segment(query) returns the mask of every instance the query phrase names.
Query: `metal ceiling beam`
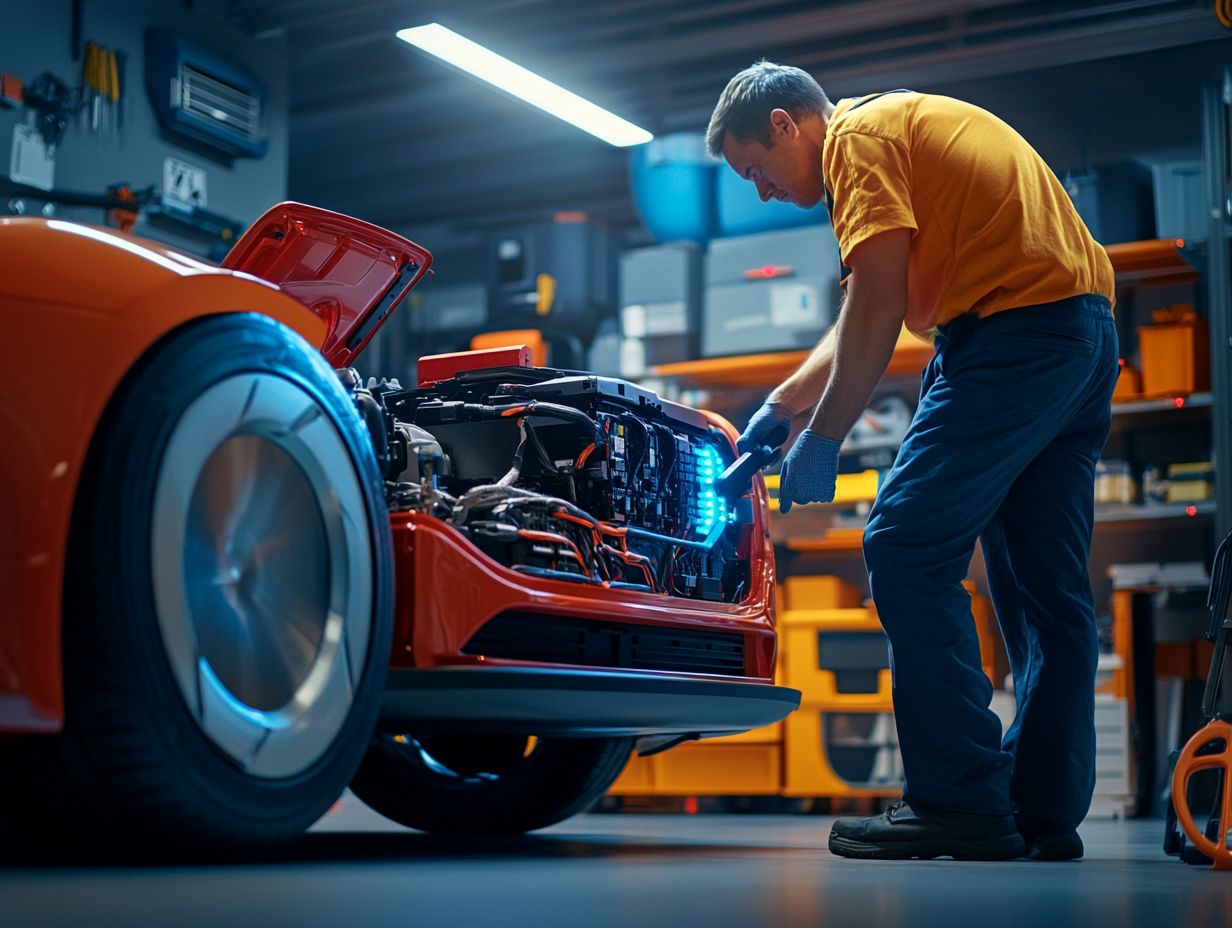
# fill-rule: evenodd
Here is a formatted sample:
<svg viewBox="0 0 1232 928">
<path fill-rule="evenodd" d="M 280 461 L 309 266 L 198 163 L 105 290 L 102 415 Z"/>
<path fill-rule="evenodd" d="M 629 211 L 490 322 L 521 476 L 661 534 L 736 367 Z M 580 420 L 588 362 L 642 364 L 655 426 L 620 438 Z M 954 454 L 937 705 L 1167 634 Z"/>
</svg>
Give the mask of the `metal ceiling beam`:
<svg viewBox="0 0 1232 928">
<path fill-rule="evenodd" d="M 588 94 L 599 103 L 631 120 L 661 118 L 665 112 L 662 87 L 651 93 L 645 75 L 651 61 L 667 60 L 674 75 L 666 89 L 671 104 L 676 106 L 683 83 L 704 76 L 708 82 L 721 73 L 724 83 L 738 64 L 715 53 L 703 41 L 674 41 L 670 48 L 640 57 L 635 47 L 622 47 L 609 57 L 625 70 L 618 76 L 604 76 L 602 62 L 590 57 L 560 60 L 556 74 L 575 72 L 593 87 L 609 87 L 608 92 Z M 440 68 L 441 81 L 430 90 L 410 90 L 410 78 L 384 72 L 377 78 L 332 86 L 325 82 L 293 78 L 296 87 L 315 86 L 323 88 L 321 92 L 297 92 L 292 102 L 292 118 L 307 125 L 333 123 L 339 117 L 355 121 L 379 115 L 397 100 L 421 113 L 431 106 L 433 97 L 447 94 L 464 79 Z M 937 20 L 932 28 L 902 33 L 882 30 L 865 40 L 836 45 L 831 34 L 825 36 L 831 47 L 811 54 L 807 47 L 809 32 L 789 31 L 759 47 L 738 28 L 724 41 L 803 66 L 910 47 L 962 45 L 967 38 L 985 36 L 1002 27 L 995 23 L 981 23 L 955 33 L 949 21 Z M 1173 10 L 1160 14 L 1102 21 L 1090 7 L 1081 8 L 1089 18 L 1091 34 L 1113 33 L 1157 23 L 1170 29 L 1179 21 L 1193 24 L 1180 43 L 1216 37 L 1222 30 L 1210 11 L 1171 0 L 1137 0 L 1104 5 L 1122 11 L 1167 6 Z M 1069 29 L 1083 29 L 1082 25 L 1061 25 L 1056 33 L 1039 32 L 1056 14 L 1039 18 L 1016 18 L 1006 28 L 1013 32 L 1034 31 L 1027 42 L 1036 45 L 1032 68 L 1065 61 L 1049 60 L 1052 35 L 1066 36 Z M 1162 47 L 1179 42 L 1162 36 L 1157 44 L 1134 45 L 1138 48 Z M 586 97 L 588 88 L 571 86 Z M 923 1 L 918 7 L 934 6 Z"/>
<path fill-rule="evenodd" d="M 293 169 L 293 189 L 315 198 L 356 197 L 406 221 L 433 216 L 471 217 L 486 212 L 493 203 L 544 201 L 548 193 L 559 204 L 576 181 L 585 185 L 585 176 L 607 176 L 615 186 L 625 187 L 623 154 L 596 148 L 593 158 L 577 153 L 587 140 L 547 148 L 542 137 L 501 132 L 498 145 L 486 128 L 464 137 L 452 137 L 432 155 L 413 157 L 410 168 L 394 158 L 367 160 L 324 183 L 314 183 Z M 867 65 L 854 65 L 832 72 L 844 78 L 831 86 L 857 85 L 852 92 L 875 86 L 928 83 L 989 75 L 990 63 L 996 63 L 999 73 L 1011 73 L 1025 62 L 1007 42 L 981 49 L 956 51 L 948 65 L 950 78 L 938 77 L 940 65 L 934 58 L 877 65 L 881 70 L 869 70 Z M 1123 31 L 1100 42 L 1090 35 L 1071 35 L 1066 42 L 1049 44 L 1073 62 L 1096 60 L 1140 49 L 1149 37 Z M 697 129 L 696 113 L 709 115 L 717 90 L 698 96 L 694 107 L 681 110 L 679 129 Z M 1156 40 L 1174 38 L 1179 34 L 1153 24 L 1146 32 Z M 424 197 L 415 193 L 416 189 L 431 191 L 467 190 L 466 200 L 434 193 Z M 314 151 L 313 162 L 335 162 Z M 459 158 L 458 151 L 476 152 L 468 158 Z M 510 178 L 517 177 L 515 192 Z"/>
<path fill-rule="evenodd" d="M 799 41 L 802 36 L 819 35 L 830 40 L 871 30 L 885 30 L 978 10 L 987 10 L 1013 5 L 1014 0 L 861 0 L 837 6 L 781 15 L 749 16 L 766 6 L 765 0 L 742 0 L 734 6 L 744 11 L 744 19 L 725 21 L 722 26 L 673 32 L 661 27 L 657 17 L 645 23 L 632 16 L 614 23 L 615 31 L 632 37 L 630 41 L 616 42 L 611 28 L 604 30 L 555 27 L 541 34 L 528 33 L 527 26 L 475 19 L 479 32 L 469 35 L 482 43 L 487 36 L 509 35 L 510 42 L 490 44 L 526 64 L 519 56 L 551 57 L 554 75 L 580 74 L 593 81 L 617 73 L 638 73 L 663 61 L 672 69 L 738 51 L 751 55 Z M 392 19 L 373 29 L 330 33 L 330 39 L 292 44 L 292 72 L 318 73 L 323 61 L 342 51 L 362 56 L 364 46 L 391 40 L 394 31 Z M 399 83 L 380 74 L 346 88 L 357 97 L 396 91 Z M 296 94 L 295 106 L 333 105 L 341 102 L 336 92 L 317 80 L 311 84 L 321 90 Z M 456 24 L 460 17 L 455 13 L 448 18 Z M 1138 0 L 1157 4 L 1168 0 Z"/>
<path fill-rule="evenodd" d="M 926 83 L 932 85 L 1173 47 L 1219 38 L 1226 34 L 1211 12 L 1194 9 L 1128 20 L 1064 28 L 1044 36 L 1036 35 L 985 42 L 972 46 L 944 47 L 942 33 L 896 37 L 819 53 L 792 55 L 790 61 L 813 72 L 826 87 L 837 93 L 867 87 Z M 458 93 L 456 83 L 447 75 L 434 88 L 385 96 L 372 96 L 341 108 L 304 112 L 298 105 L 292 109 L 292 122 L 295 133 L 377 121 L 393 126 L 417 113 L 429 113 Z M 718 64 L 674 80 L 670 92 L 671 106 L 658 113 L 661 132 L 681 124 L 704 125 L 723 86 L 733 71 Z M 647 92 L 627 83 L 613 89 L 611 97 L 600 102 L 629 119 L 644 118 L 655 102 Z M 909 54 L 913 45 L 936 46 L 926 52 Z"/>
</svg>

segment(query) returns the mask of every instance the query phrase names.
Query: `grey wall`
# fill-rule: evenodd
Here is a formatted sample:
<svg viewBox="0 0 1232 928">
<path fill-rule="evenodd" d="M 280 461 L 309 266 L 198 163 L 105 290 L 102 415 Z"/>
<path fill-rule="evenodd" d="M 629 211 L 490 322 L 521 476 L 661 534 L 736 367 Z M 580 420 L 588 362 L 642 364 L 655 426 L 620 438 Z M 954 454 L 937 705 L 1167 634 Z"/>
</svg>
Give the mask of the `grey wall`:
<svg viewBox="0 0 1232 928">
<path fill-rule="evenodd" d="M 1232 37 L 1221 40 L 1094 62 L 1061 65 L 1049 69 L 982 80 L 917 88 L 959 97 L 997 113 L 1022 133 L 1055 170 L 1079 170 L 1093 163 L 1130 157 L 1149 162 L 1201 156 L 1201 88 L 1206 81 L 1219 77 L 1224 67 L 1232 66 Z"/>
<path fill-rule="evenodd" d="M 97 137 L 79 121 L 73 121 L 56 152 L 56 188 L 102 194 L 107 185 L 124 180 L 136 187 L 162 186 L 164 156 L 173 156 L 207 171 L 207 209 L 247 224 L 270 205 L 287 197 L 287 54 L 279 42 L 250 39 L 226 19 L 224 0 L 85 0 L 82 39 L 129 52 L 123 135 L 119 138 Z M 149 26 L 165 26 L 242 65 L 264 82 L 268 93 L 267 126 L 270 148 L 264 159 L 239 159 L 229 163 L 207 149 L 162 134 L 144 85 L 144 31 Z M 16 74 L 27 84 L 46 70 L 74 88 L 81 80 L 81 63 L 72 61 L 70 50 L 71 0 L 0 0 L 0 71 Z M 28 118 L 28 109 L 0 109 L 0 169 L 7 177 L 14 125 Z M 100 209 L 61 208 L 58 214 L 97 223 L 103 221 Z M 192 240 L 143 225 L 137 230 L 190 248 Z M 0 199 L 0 212 L 7 212 L 4 199 Z"/>
</svg>

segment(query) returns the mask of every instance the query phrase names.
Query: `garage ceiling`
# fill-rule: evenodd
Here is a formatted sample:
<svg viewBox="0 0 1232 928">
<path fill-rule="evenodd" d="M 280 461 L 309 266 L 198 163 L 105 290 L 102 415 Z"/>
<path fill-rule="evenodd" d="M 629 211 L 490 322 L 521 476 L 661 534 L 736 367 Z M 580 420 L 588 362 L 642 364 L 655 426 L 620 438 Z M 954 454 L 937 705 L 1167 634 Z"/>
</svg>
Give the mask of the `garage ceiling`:
<svg viewBox="0 0 1232 928">
<path fill-rule="evenodd" d="M 898 86 L 931 87 L 1216 40 L 1227 36 L 1208 3 L 1197 0 L 1032 0 L 853 0 L 817 3 L 776 0 L 571 0 L 470 0 L 464 3 L 421 3 L 387 0 L 227 0 L 232 17 L 251 34 L 284 36 L 291 63 L 291 196 L 407 230 L 444 223 L 477 229 L 554 209 L 583 209 L 618 223 L 634 223 L 626 179 L 627 154 L 489 88 L 395 39 L 394 30 L 437 20 L 658 134 L 704 128 L 717 95 L 731 74 L 759 56 L 803 67 L 818 76 L 832 97 Z"/>
</svg>

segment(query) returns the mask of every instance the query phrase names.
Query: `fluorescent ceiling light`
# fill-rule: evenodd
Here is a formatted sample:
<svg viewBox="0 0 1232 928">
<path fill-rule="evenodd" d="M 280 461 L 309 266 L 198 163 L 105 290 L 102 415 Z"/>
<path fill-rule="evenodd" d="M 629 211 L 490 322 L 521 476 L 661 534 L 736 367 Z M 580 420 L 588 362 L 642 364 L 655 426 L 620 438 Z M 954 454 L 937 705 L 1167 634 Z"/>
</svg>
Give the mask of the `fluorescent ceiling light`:
<svg viewBox="0 0 1232 928">
<path fill-rule="evenodd" d="M 500 89 L 590 133 L 615 146 L 630 146 L 652 141 L 652 134 L 439 24 L 431 24 L 397 31 L 398 38 L 488 82 Z"/>
</svg>

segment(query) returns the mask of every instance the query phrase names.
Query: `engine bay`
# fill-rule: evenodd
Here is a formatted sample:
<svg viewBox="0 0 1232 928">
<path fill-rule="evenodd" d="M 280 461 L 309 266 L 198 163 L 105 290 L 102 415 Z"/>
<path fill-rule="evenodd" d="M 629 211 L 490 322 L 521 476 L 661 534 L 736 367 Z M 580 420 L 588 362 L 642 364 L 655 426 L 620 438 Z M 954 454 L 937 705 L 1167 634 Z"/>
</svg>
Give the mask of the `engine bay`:
<svg viewBox="0 0 1232 928">
<path fill-rule="evenodd" d="M 529 367 L 497 367 L 458 371 L 448 379 L 406 390 L 396 381 L 362 382 L 352 369 L 340 371 L 368 425 L 385 477 L 390 512 L 417 510 L 447 522 L 495 561 L 519 573 L 562 581 L 717 602 L 738 602 L 748 593 L 749 562 L 736 554 L 741 528 L 752 520 L 750 499 L 725 500 L 716 492 L 716 480 L 734 457 L 730 439 L 703 414 L 624 381 L 575 372 Z"/>
</svg>

